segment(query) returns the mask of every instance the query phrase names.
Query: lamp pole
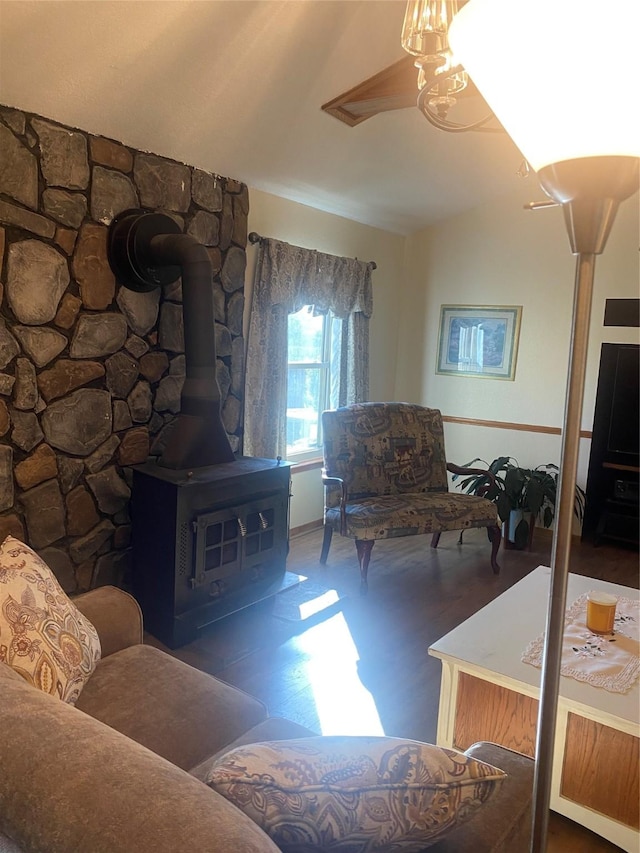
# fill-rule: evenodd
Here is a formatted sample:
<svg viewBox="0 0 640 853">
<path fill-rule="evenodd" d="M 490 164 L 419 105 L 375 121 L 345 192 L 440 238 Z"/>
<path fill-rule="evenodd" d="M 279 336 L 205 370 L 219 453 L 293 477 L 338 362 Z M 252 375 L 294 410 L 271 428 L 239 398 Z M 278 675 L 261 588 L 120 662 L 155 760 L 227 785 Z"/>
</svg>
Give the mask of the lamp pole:
<svg viewBox="0 0 640 853">
<path fill-rule="evenodd" d="M 538 174 L 543 189 L 556 202 L 562 205 L 572 252 L 577 255 L 570 355 L 562 436 L 558 498 L 552 549 L 550 590 L 543 655 L 536 749 L 531 848 L 532 853 L 544 853 L 547 848 L 549 809 L 566 603 L 581 422 L 596 255 L 603 251 L 620 203 L 638 189 L 638 157 L 602 156 L 564 162 L 543 168 Z"/>
<path fill-rule="evenodd" d="M 538 722 L 534 782 L 533 823 L 531 849 L 534 853 L 545 851 L 548 830 L 553 758 L 566 600 L 573 518 L 573 509 L 579 447 L 579 440 L 595 263 L 595 254 L 585 253 L 577 257 L 573 315 L 573 328 L 561 450 L 558 501 L 552 550 L 550 590 L 542 665 L 541 688 Z"/>
</svg>

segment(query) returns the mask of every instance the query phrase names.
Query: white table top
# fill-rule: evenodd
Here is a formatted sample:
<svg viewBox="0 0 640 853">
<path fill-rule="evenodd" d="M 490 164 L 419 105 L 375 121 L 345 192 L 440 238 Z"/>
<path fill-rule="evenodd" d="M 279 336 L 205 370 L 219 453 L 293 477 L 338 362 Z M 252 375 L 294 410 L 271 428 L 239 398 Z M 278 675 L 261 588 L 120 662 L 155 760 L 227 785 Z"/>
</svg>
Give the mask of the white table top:
<svg viewBox="0 0 640 853">
<path fill-rule="evenodd" d="M 539 566 L 527 576 L 435 643 L 429 649 L 429 653 L 436 657 L 473 668 L 479 668 L 539 689 L 541 669 L 521 662 L 521 656 L 528 644 L 545 631 L 551 572 L 549 567 Z M 569 677 L 561 676 L 559 692 L 561 697 L 633 723 L 640 723 L 640 680 L 626 693 L 613 693 Z M 595 588 L 615 595 L 634 599 L 639 597 L 638 590 L 569 573 L 567 592 L 567 608 L 582 594 Z"/>
</svg>

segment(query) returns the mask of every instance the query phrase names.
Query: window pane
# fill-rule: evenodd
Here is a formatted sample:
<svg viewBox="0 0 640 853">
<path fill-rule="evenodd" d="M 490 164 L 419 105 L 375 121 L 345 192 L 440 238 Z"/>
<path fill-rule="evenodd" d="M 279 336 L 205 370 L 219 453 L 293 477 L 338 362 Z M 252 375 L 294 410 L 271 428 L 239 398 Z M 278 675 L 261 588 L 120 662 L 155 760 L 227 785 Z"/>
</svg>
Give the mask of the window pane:
<svg viewBox="0 0 640 853">
<path fill-rule="evenodd" d="M 325 318 L 321 315 L 314 316 L 308 306 L 306 306 L 295 314 L 290 314 L 288 318 L 288 363 L 318 363 L 322 361 L 323 326 Z"/>
<path fill-rule="evenodd" d="M 337 407 L 340 382 L 340 360 L 342 321 L 335 318 L 331 313 L 313 315 L 313 306 L 306 306 L 295 314 L 290 314 L 288 320 L 289 347 L 288 351 L 287 455 L 310 453 L 316 455 L 322 443 L 320 413 L 325 410 Z"/>
<path fill-rule="evenodd" d="M 322 368 L 302 368 L 290 367 L 288 371 L 287 424 L 287 452 L 298 452 L 313 448 L 318 446 L 318 421 L 320 409 L 320 396 Z"/>
</svg>

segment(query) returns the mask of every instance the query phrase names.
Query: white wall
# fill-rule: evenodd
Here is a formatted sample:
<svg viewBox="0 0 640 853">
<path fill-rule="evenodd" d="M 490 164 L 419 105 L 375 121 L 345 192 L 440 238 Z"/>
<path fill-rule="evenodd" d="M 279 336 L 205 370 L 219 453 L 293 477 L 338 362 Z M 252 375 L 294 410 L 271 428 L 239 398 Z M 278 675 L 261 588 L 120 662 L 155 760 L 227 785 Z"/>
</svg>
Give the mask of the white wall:
<svg viewBox="0 0 640 853">
<path fill-rule="evenodd" d="M 375 261 L 378 267 L 372 274 L 374 307 L 370 327 L 370 390 L 372 399 L 392 399 L 395 391 L 396 354 L 398 338 L 399 308 L 398 295 L 402 285 L 404 237 L 377 229 L 254 189 L 250 189 L 249 231 L 297 245 L 331 254 Z M 291 510 L 291 527 L 295 528 L 320 519 L 323 511 L 323 500 L 319 469 L 293 474 Z M 258 246 L 247 245 L 245 328 L 247 327 Z"/>
<path fill-rule="evenodd" d="M 407 238 L 405 276 L 401 314 L 396 389 L 396 396 L 441 409 L 444 415 L 557 427 L 562 425 L 569 349 L 575 267 L 560 208 L 552 208 L 529 212 L 523 209 L 524 202 L 544 197 L 531 178 L 516 192 Z M 516 304 L 524 306 L 515 381 L 492 380 L 435 374 L 440 307 L 447 303 L 482 305 Z M 640 277 L 638 258 L 638 196 L 621 206 L 604 254 L 597 259 L 582 429 L 591 430 L 602 341 L 638 342 L 638 329 L 602 326 L 605 298 L 637 297 Z M 559 461 L 560 441 L 558 436 L 447 423 L 445 427 L 448 459 L 462 463 L 478 456 L 489 461 L 499 455 L 513 455 L 523 466 Z M 582 440 L 579 481 L 585 483 L 590 441 Z"/>
</svg>

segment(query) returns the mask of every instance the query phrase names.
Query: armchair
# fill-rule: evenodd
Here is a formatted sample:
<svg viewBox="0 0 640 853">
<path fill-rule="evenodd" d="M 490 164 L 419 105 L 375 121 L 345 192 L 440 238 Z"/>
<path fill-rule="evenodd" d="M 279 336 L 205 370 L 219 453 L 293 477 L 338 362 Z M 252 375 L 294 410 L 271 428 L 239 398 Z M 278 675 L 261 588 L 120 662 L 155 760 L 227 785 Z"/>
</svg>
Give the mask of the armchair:
<svg viewBox="0 0 640 853">
<path fill-rule="evenodd" d="M 491 545 L 491 564 L 494 574 L 500 573 L 497 557 L 501 536 L 495 504 L 483 497 L 448 492 L 447 472 L 472 474 L 473 470 L 446 462 L 441 411 L 411 404 L 395 403 L 362 403 L 322 412 L 324 464 L 322 477 L 325 488 L 324 532 L 320 563 L 326 563 L 334 530 L 355 541 L 360 570 L 362 592 L 366 591 L 368 567 L 374 542 L 379 539 L 432 533 L 431 547 L 437 547 L 441 531 L 486 527 Z"/>
</svg>

